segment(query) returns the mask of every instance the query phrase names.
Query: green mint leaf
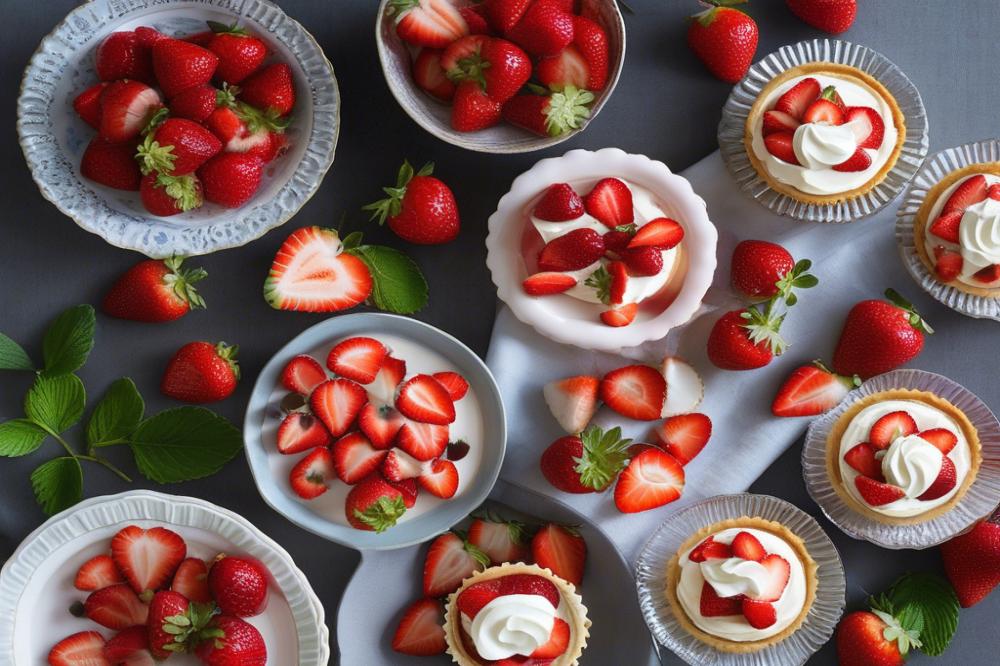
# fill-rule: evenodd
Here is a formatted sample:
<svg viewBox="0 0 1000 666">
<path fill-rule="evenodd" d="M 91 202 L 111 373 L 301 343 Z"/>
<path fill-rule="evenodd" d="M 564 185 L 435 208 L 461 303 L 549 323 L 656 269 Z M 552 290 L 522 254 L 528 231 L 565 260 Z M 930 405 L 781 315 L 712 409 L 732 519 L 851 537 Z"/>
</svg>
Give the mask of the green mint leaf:
<svg viewBox="0 0 1000 666">
<path fill-rule="evenodd" d="M 134 432 L 142 419 L 144 411 L 144 402 L 131 378 L 120 378 L 111 385 L 91 414 L 86 433 L 88 445 L 92 447 L 98 447 L 120 442 Z"/>
<path fill-rule="evenodd" d="M 25 413 L 31 421 L 52 434 L 60 434 L 79 421 L 83 414 L 86 401 L 86 395 L 83 383 L 76 375 L 66 374 L 52 377 L 38 376 L 25 398 Z"/>
<path fill-rule="evenodd" d="M 418 266 L 405 254 L 395 249 L 383 246 L 363 245 L 348 251 L 364 262 L 369 269 L 373 282 L 371 301 L 380 310 L 400 314 L 412 314 L 423 308 L 428 301 L 428 285 Z"/>
<path fill-rule="evenodd" d="M 46 331 L 43 342 L 44 373 L 50 376 L 62 375 L 72 373 L 84 365 L 94 344 L 95 314 L 93 307 L 89 305 L 79 305 L 65 311 L 56 318 Z"/>
<path fill-rule="evenodd" d="M 37 468 L 32 473 L 30 479 L 36 498 L 46 515 L 53 515 L 79 502 L 82 498 L 83 475 L 81 465 L 75 457 L 65 456 L 48 461 Z"/>
<path fill-rule="evenodd" d="M 129 444 L 140 472 L 149 479 L 161 483 L 173 483 L 206 477 L 217 472 L 241 450 L 243 443 L 240 431 L 226 419 L 205 408 L 186 406 L 165 411 L 142 421 L 130 439 Z"/>
<path fill-rule="evenodd" d="M 16 370 L 33 371 L 34 367 L 32 362 L 23 348 L 10 338 L 0 332 L 0 370 Z"/>
<path fill-rule="evenodd" d="M 946 580 L 937 574 L 927 573 L 912 573 L 903 576 L 894 583 L 888 594 L 902 624 L 907 630 L 918 630 L 921 650 L 928 655 L 937 656 L 945 652 L 958 626 L 959 604 L 954 590 Z M 919 609 L 923 627 L 908 626 L 906 621 L 911 608 Z"/>
<path fill-rule="evenodd" d="M 0 424 L 0 456 L 15 457 L 26 455 L 35 451 L 47 437 L 47 433 L 39 427 L 27 419 L 12 419 Z"/>
</svg>

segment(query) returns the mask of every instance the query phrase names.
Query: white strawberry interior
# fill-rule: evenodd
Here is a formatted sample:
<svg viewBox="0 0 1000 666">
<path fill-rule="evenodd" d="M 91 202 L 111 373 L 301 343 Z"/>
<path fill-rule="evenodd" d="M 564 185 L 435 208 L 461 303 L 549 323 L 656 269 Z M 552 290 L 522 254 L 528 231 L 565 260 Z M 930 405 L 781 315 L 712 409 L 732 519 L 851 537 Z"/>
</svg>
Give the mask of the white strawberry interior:
<svg viewBox="0 0 1000 666">
<path fill-rule="evenodd" d="M 935 255 L 935 247 L 940 246 L 957 251 L 963 256 L 962 269 L 957 279 L 962 282 L 972 286 L 990 288 L 1000 287 L 1000 280 L 989 283 L 985 283 L 972 277 L 978 271 L 992 264 L 1000 262 L 992 259 L 1000 259 L 1000 201 L 989 199 L 967 208 L 959 227 L 960 243 L 952 243 L 936 236 L 930 232 L 930 227 L 941 213 L 949 198 L 968 178 L 963 178 L 950 186 L 936 199 L 927 217 L 927 227 L 924 234 L 924 243 L 927 254 L 933 262 Z M 1000 183 L 1000 175 L 984 174 L 987 186 Z"/>
<path fill-rule="evenodd" d="M 675 415 L 693 412 L 700 403 L 704 394 L 704 386 L 702 378 L 692 366 L 682 359 L 675 357 L 666 357 L 661 364 L 661 370 L 667 386 L 667 393 L 662 410 L 661 416 L 666 418 Z"/>
</svg>

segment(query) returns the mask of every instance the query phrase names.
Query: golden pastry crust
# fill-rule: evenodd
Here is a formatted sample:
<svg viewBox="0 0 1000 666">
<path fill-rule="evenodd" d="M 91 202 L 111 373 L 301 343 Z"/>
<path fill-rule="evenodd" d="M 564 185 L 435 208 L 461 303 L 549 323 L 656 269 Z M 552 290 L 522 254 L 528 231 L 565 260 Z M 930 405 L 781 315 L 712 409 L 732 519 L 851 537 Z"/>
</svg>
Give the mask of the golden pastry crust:
<svg viewBox="0 0 1000 666">
<path fill-rule="evenodd" d="M 744 129 L 744 143 L 748 158 L 760 177 L 774 190 L 807 204 L 826 205 L 848 200 L 864 195 L 881 182 L 897 162 L 906 138 L 905 119 L 894 97 L 879 81 L 857 68 L 842 64 L 826 62 L 812 62 L 789 69 L 772 79 L 763 89 L 749 112 Z M 897 131 L 896 145 L 883 167 L 862 186 L 844 192 L 827 195 L 818 195 L 807 193 L 779 181 L 770 175 L 753 150 L 753 133 L 759 119 L 765 111 L 764 100 L 773 89 L 796 77 L 810 74 L 829 74 L 848 79 L 854 78 L 876 91 L 891 108 L 893 122 Z"/>
<path fill-rule="evenodd" d="M 988 174 L 1000 177 L 1000 162 L 974 164 L 950 172 L 929 190 L 916 214 L 914 225 L 914 241 L 918 255 L 924 264 L 936 279 L 934 260 L 928 254 L 925 247 L 927 230 L 931 221 L 929 217 L 936 201 L 953 185 L 964 178 L 978 174 Z M 957 279 L 944 283 L 963 292 L 978 296 L 993 298 L 1000 298 L 1000 287 L 988 288 L 966 284 Z"/>
<path fill-rule="evenodd" d="M 551 666 L 578 666 L 579 659 L 587 645 L 591 623 L 587 615 L 587 610 L 574 585 L 555 575 L 551 570 L 534 565 L 518 563 L 505 563 L 498 566 L 490 567 L 465 579 L 459 588 L 447 598 L 445 617 L 445 636 L 449 654 L 454 662 L 462 666 L 480 666 L 480 662 L 468 654 L 462 641 L 461 614 L 457 607 L 457 598 L 466 588 L 473 584 L 514 574 L 529 574 L 544 577 L 553 583 L 559 591 L 562 600 L 566 605 L 570 626 L 570 643 L 564 653 L 551 662 Z"/>
<path fill-rule="evenodd" d="M 854 510 L 868 518 L 882 523 L 900 525 L 912 525 L 928 521 L 947 512 L 961 500 L 975 479 L 981 460 L 981 446 L 977 430 L 963 412 L 946 400 L 930 392 L 911 389 L 895 389 L 876 393 L 855 402 L 834 424 L 827 438 L 826 461 L 827 472 L 834 489 L 843 501 Z M 922 402 L 943 412 L 959 425 L 969 445 L 971 462 L 969 472 L 955 495 L 947 502 L 916 516 L 906 517 L 887 516 L 873 510 L 868 506 L 854 498 L 846 489 L 840 470 L 839 459 L 840 443 L 846 429 L 855 416 L 866 407 L 889 400 L 906 400 Z"/>
<path fill-rule="evenodd" d="M 810 556 L 805 544 L 801 539 L 782 524 L 757 517 L 744 516 L 718 522 L 701 529 L 689 537 L 680 547 L 668 564 L 666 580 L 666 595 L 674 615 L 685 630 L 699 640 L 722 652 L 733 653 L 752 653 L 781 642 L 801 627 L 816 597 L 818 582 L 818 566 Z M 680 556 L 711 535 L 730 528 L 751 528 L 768 532 L 785 541 L 796 553 L 803 567 L 806 581 L 806 597 L 801 611 L 796 619 L 782 631 L 768 638 L 755 641 L 732 641 L 708 633 L 697 627 L 689 617 L 681 604 L 676 592 L 681 575 Z"/>
</svg>

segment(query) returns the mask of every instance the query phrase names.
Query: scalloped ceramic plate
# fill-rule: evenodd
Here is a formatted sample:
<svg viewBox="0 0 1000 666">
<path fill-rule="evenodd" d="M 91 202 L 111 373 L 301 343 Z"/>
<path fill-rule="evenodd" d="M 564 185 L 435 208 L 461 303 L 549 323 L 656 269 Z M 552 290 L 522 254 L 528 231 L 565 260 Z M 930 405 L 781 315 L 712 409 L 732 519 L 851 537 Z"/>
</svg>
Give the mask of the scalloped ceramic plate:
<svg viewBox="0 0 1000 666">
<path fill-rule="evenodd" d="M 454 337 L 418 320 L 382 313 L 358 313 L 333 317 L 310 328 L 291 340 L 268 361 L 255 382 L 245 417 L 244 434 L 246 453 L 258 490 L 268 504 L 297 525 L 330 540 L 357 549 L 390 549 L 413 545 L 446 530 L 466 516 L 487 497 L 498 476 L 506 445 L 506 425 L 503 401 L 491 373 L 479 357 Z M 407 362 L 407 375 L 451 370 L 461 373 L 471 385 L 468 394 L 455 405 L 458 416 L 450 431 L 452 438 L 466 438 L 472 448 L 467 456 L 456 463 L 460 476 L 459 489 L 451 500 L 439 500 L 426 493 L 419 494 L 416 505 L 393 527 L 381 533 L 355 529 L 345 521 L 344 500 L 350 487 L 335 479 L 327 492 L 312 501 L 301 500 L 291 489 L 288 478 L 294 464 L 306 454 L 282 455 L 276 449 L 276 434 L 282 415 L 279 403 L 288 392 L 280 386 L 280 375 L 289 360 L 299 354 L 310 354 L 323 364 L 334 343 L 357 334 L 380 338 Z"/>
<path fill-rule="evenodd" d="M 25 539 L 0 571 L 0 663 L 23 666 L 45 663 L 49 649 L 62 638 L 78 631 L 98 630 L 107 638 L 114 634 L 85 618 L 75 618 L 67 610 L 73 602 L 87 598 L 73 587 L 74 574 L 84 561 L 108 549 L 111 537 L 124 526 L 134 523 L 142 527 L 164 526 L 182 535 L 192 556 L 209 558 L 220 552 L 248 554 L 262 561 L 275 578 L 266 612 L 248 620 L 261 631 L 268 648 L 268 663 L 324 666 L 329 661 L 329 638 L 322 606 L 302 572 L 295 565 L 288 553 L 245 519 L 235 513 L 199 499 L 139 490 L 89 499 L 49 519 Z M 169 662 L 178 666 L 193 666 L 200 662 L 192 655 L 176 655 Z"/>
<path fill-rule="evenodd" d="M 618 148 L 607 148 L 597 151 L 573 150 L 560 157 L 543 159 L 513 181 L 510 191 L 501 198 L 497 210 L 488 220 L 487 263 L 500 298 L 508 305 L 516 317 L 550 339 L 586 349 L 614 352 L 664 337 L 671 329 L 687 322 L 695 315 L 712 281 L 716 265 L 717 230 L 709 219 L 704 200 L 694 192 L 688 180 L 672 172 L 665 164 L 642 155 L 628 154 Z M 615 328 L 604 325 L 599 318 L 600 307 L 562 294 L 533 298 L 524 293 L 521 282 L 528 276 L 522 252 L 522 236 L 535 200 L 552 184 L 566 182 L 584 190 L 603 177 L 618 177 L 649 190 L 665 213 L 683 226 L 687 268 L 680 290 L 671 304 L 656 316 L 641 311 L 629 326 Z"/>
<path fill-rule="evenodd" d="M 588 645 L 581 659 L 582 664 L 627 664 L 631 666 L 645 666 L 658 663 L 651 638 L 645 628 L 635 596 L 630 567 L 608 538 L 582 515 L 557 500 L 501 481 L 490 495 L 490 503 L 504 516 L 579 525 L 587 544 L 588 562 L 580 592 L 592 623 Z M 371 666 L 440 666 L 451 663 L 450 657 L 410 657 L 391 650 L 391 640 L 404 608 L 421 596 L 421 574 L 427 547 L 412 547 L 390 552 L 366 552 L 346 590 L 338 610 L 337 631 L 341 663 Z"/>
<path fill-rule="evenodd" d="M 305 29 L 268 0 L 91 0 L 74 9 L 41 43 L 25 71 L 17 109 L 19 139 L 33 177 L 43 196 L 88 232 L 96 233 L 113 245 L 138 251 L 152 257 L 200 255 L 245 244 L 289 220 L 313 195 L 333 161 L 339 129 L 340 98 L 334 71 L 319 45 Z M 80 176 L 79 161 L 94 131 L 78 117 L 71 106 L 76 95 L 97 81 L 92 52 L 106 35 L 148 24 L 170 35 L 181 36 L 205 30 L 206 19 L 231 24 L 236 20 L 261 37 L 276 54 L 268 58 L 290 64 L 298 96 L 288 133 L 291 146 L 287 153 L 266 166 L 260 190 L 240 209 L 228 210 L 209 203 L 196 210 L 164 218 L 152 216 L 143 209 L 138 193 L 109 189 Z"/>
</svg>

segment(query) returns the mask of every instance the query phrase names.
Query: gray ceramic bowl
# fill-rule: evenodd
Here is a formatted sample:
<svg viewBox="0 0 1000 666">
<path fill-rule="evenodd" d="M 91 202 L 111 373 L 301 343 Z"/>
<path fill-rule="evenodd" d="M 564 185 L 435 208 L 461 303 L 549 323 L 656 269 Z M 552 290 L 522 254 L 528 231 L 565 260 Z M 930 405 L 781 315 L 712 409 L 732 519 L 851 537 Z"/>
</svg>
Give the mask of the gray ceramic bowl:
<svg viewBox="0 0 1000 666">
<path fill-rule="evenodd" d="M 244 436 L 247 459 L 260 494 L 269 505 L 297 525 L 337 543 L 362 550 L 381 550 L 399 548 L 419 543 L 448 529 L 466 516 L 487 497 L 498 477 L 506 447 L 506 423 L 503 402 L 493 376 L 480 358 L 457 339 L 429 325 L 410 318 L 380 313 L 358 313 L 333 317 L 309 328 L 290 341 L 269 360 L 255 382 L 245 417 Z M 281 417 L 279 404 L 286 391 L 280 390 L 280 374 L 289 360 L 299 354 L 310 353 L 322 363 L 335 342 L 353 335 L 380 335 L 404 339 L 436 354 L 462 374 L 470 384 L 470 393 L 478 403 L 483 435 L 482 441 L 469 443 L 480 448 L 480 458 L 471 475 L 463 471 L 459 490 L 455 497 L 408 519 L 406 515 L 397 525 L 379 534 L 356 529 L 332 516 L 343 517 L 343 502 L 332 489 L 313 501 L 304 501 L 293 492 L 288 481 L 289 471 L 304 454 L 285 456 L 276 451 L 276 429 Z M 403 355 L 412 369 L 413 361 Z"/>
<path fill-rule="evenodd" d="M 402 107 L 414 121 L 434 136 L 451 144 L 474 151 L 498 154 L 529 152 L 544 149 L 560 143 L 584 131 L 589 123 L 597 116 L 615 89 L 624 64 L 626 40 L 624 20 L 615 0 L 581 0 L 590 15 L 599 16 L 598 21 L 607 32 L 609 44 L 609 75 L 606 87 L 596 95 L 589 118 L 579 129 L 557 137 L 541 137 L 504 122 L 490 128 L 476 132 L 460 132 L 452 129 L 450 122 L 451 106 L 436 100 L 418 87 L 411 76 L 411 56 L 409 48 L 396 34 L 394 18 L 385 14 L 390 0 L 381 0 L 376 18 L 375 35 L 381 64 L 389 89 Z"/>
</svg>

